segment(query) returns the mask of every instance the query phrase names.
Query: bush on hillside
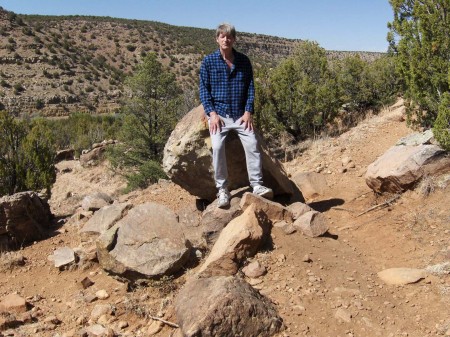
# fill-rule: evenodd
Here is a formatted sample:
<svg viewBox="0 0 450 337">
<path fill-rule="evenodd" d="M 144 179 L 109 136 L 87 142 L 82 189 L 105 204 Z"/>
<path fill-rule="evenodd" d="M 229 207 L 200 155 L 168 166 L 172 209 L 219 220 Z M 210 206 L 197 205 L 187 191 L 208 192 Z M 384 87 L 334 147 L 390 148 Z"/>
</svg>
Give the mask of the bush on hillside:
<svg viewBox="0 0 450 337">
<path fill-rule="evenodd" d="M 0 111 L 0 129 L 2 133 L 3 140 L 0 144 L 0 195 L 10 195 L 21 191 L 46 189 L 48 195 L 56 177 L 53 160 L 55 155 L 54 141 L 49 126 L 42 120 L 36 120 L 31 123 L 26 120 L 16 119 L 4 111 Z"/>
<path fill-rule="evenodd" d="M 433 131 L 434 136 L 442 148 L 450 152 L 450 94 L 448 92 L 444 94 L 439 107 L 438 115 L 434 124 Z"/>
</svg>

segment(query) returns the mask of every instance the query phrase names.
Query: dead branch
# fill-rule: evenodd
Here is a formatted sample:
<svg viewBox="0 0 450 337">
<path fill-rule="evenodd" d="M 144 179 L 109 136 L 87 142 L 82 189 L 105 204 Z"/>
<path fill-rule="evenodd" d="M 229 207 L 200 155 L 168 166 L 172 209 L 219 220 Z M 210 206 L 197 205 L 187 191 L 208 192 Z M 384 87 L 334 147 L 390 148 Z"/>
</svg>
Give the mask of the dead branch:
<svg viewBox="0 0 450 337">
<path fill-rule="evenodd" d="M 150 316 L 151 319 L 159 321 L 165 324 L 174 328 L 179 328 L 179 325 L 176 324 L 158 317 L 154 316 Z"/>
<path fill-rule="evenodd" d="M 385 207 L 389 205 L 400 197 L 399 193 L 392 198 L 380 204 L 374 206 L 362 212 L 355 216 L 358 217 L 369 212 L 379 208 Z"/>
</svg>

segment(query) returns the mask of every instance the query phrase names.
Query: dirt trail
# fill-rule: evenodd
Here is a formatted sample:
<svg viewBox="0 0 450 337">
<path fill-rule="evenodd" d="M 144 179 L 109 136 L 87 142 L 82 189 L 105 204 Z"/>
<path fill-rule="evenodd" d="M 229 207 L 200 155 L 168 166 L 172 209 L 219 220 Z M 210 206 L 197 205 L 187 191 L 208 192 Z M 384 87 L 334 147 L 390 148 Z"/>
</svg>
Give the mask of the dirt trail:
<svg viewBox="0 0 450 337">
<path fill-rule="evenodd" d="M 449 187 L 439 187 L 439 182 L 428 179 L 427 184 L 432 193 L 422 193 L 420 188 L 402 195 L 388 207 L 380 207 L 359 216 L 363 212 L 393 196 L 377 197 L 365 184 L 364 176 L 367 166 L 404 136 L 412 132 L 401 119 L 405 108 L 400 102 L 339 137 L 317 141 L 299 157 L 284 165 L 289 173 L 313 171 L 320 167 L 330 186 L 325 195 L 310 204 L 328 217 L 330 224 L 329 236 L 317 238 L 309 238 L 299 233 L 287 235 L 279 228 L 272 229 L 273 248 L 259 253 L 253 258 L 268 268 L 268 274 L 251 283 L 276 304 L 287 328 L 280 336 L 350 337 L 355 336 L 450 336 L 450 278 L 449 274 L 431 275 L 417 283 L 404 286 L 391 286 L 384 284 L 376 274 L 385 268 L 398 267 L 424 268 L 450 261 L 450 198 Z M 51 238 L 25 247 L 19 252 L 26 258 L 26 266 L 4 270 L 0 281 L 0 297 L 15 291 L 26 298 L 40 317 L 38 321 L 10 331 L 10 336 L 64 336 L 71 336 L 87 322 L 95 305 L 108 302 L 114 306 L 116 314 L 106 321 L 111 326 L 123 325 L 121 336 L 149 336 L 149 329 L 156 326 L 148 316 L 160 314 L 169 320 L 176 320 L 169 305 L 175 289 L 183 285 L 184 277 L 169 282 L 155 283 L 153 287 L 142 287 L 128 293 L 126 285 L 115 280 L 99 268 L 97 264 L 87 264 L 72 270 L 58 271 L 47 258 L 54 249 L 65 246 L 74 247 L 83 246 L 75 223 L 70 221 L 55 232 Z M 195 207 L 196 199 L 172 183 L 161 183 L 142 191 L 123 196 L 118 193 L 124 182 L 101 167 L 86 170 L 66 161 L 73 171 L 58 175 L 51 206 L 56 214 L 68 214 L 75 208 L 82 195 L 99 189 L 135 204 L 150 201 L 161 202 L 176 211 Z M 111 295 L 107 300 L 90 302 L 91 295 L 103 288 Z M 88 277 L 96 284 L 84 290 L 79 284 L 84 277 Z M 355 167 L 343 172 L 341 161 L 351 159 Z M 170 336 L 175 330 L 165 326 L 156 336 Z M 41 323 L 51 315 L 57 316 L 61 324 Z M 311 259 L 304 263 L 306 254 Z"/>
</svg>

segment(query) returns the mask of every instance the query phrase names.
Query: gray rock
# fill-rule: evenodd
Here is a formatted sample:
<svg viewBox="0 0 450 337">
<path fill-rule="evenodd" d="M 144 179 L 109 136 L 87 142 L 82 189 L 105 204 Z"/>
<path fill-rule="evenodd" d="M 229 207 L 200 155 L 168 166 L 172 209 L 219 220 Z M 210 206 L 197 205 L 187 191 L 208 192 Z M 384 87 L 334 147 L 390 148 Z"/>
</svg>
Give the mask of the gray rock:
<svg viewBox="0 0 450 337">
<path fill-rule="evenodd" d="M 255 290 L 247 283 L 240 278 L 219 276 L 208 278 L 194 279 L 187 283 L 178 295 L 175 301 L 176 316 L 184 337 L 200 336 L 204 337 L 227 336 L 235 336 L 248 337 L 257 336 L 261 337 L 272 336 L 283 329 L 283 323 L 275 308 L 270 301 Z"/>
<path fill-rule="evenodd" d="M 114 225 L 117 221 L 121 219 L 124 214 L 131 206 L 130 204 L 114 204 L 105 206 L 100 209 L 88 220 L 80 231 L 83 236 L 87 236 L 92 235 L 97 236 L 102 234 Z"/>
<path fill-rule="evenodd" d="M 432 130 L 430 129 L 423 132 L 411 134 L 400 139 L 396 144 L 396 145 L 400 145 L 415 146 L 423 144 L 430 144 L 434 140 L 434 136 Z"/>
<path fill-rule="evenodd" d="M 301 216 L 294 222 L 294 226 L 302 231 L 303 234 L 310 237 L 316 237 L 320 236 L 324 234 L 328 231 L 329 227 L 328 228 L 327 220 L 323 214 L 319 212 L 315 211 L 311 211 L 306 213 Z"/>
<path fill-rule="evenodd" d="M 368 167 L 365 177 L 366 183 L 372 190 L 378 193 L 388 192 L 393 193 L 399 193 L 412 188 L 425 176 L 433 176 L 438 174 L 450 172 L 450 157 L 443 149 L 435 145 L 401 146 L 393 146 Z"/>
<path fill-rule="evenodd" d="M 61 267 L 75 263 L 76 257 L 74 250 L 68 247 L 57 248 L 53 253 L 53 255 L 49 256 L 50 259 L 54 261 L 54 265 L 58 268 Z"/>
<path fill-rule="evenodd" d="M 313 210 L 312 208 L 304 203 L 300 202 L 295 202 L 287 206 L 287 208 L 292 214 L 294 220 L 295 220 L 304 214 L 308 212 Z"/>
<path fill-rule="evenodd" d="M 166 144 L 164 151 L 163 166 L 165 171 L 172 180 L 195 196 L 212 201 L 216 198 L 216 189 L 213 174 L 211 148 L 211 142 L 203 107 L 200 105 L 185 115 L 175 128 Z M 293 195 L 296 191 L 295 185 L 290 180 L 280 162 L 271 156 L 261 136 L 256 132 L 261 148 L 264 183 L 273 189 L 275 195 L 284 194 Z M 226 142 L 226 148 L 229 179 L 229 189 L 234 190 L 249 185 L 245 162 L 245 155 L 239 139 L 234 133 L 230 133 Z"/>
<path fill-rule="evenodd" d="M 130 279 L 159 277 L 165 275 L 170 275 L 177 272 L 188 260 L 191 247 L 189 241 L 186 240 L 176 214 L 166 207 L 155 203 L 146 203 L 131 209 L 126 216 L 119 221 L 97 239 L 97 253 L 100 263 L 104 269 Z"/>
<path fill-rule="evenodd" d="M 83 210 L 88 211 L 96 211 L 103 207 L 108 205 L 112 203 L 113 201 L 111 197 L 105 193 L 99 192 L 93 194 L 85 196 L 82 201 L 81 206 Z"/>
<path fill-rule="evenodd" d="M 257 278 L 266 274 L 267 271 L 265 267 L 261 265 L 258 261 L 253 261 L 242 269 L 242 271 L 247 277 L 252 278 Z"/>
<path fill-rule="evenodd" d="M 47 235 L 47 230 L 51 224 L 51 219 L 53 216 L 50 210 L 47 200 L 38 195 L 38 193 L 30 192 L 22 192 L 9 196 L 0 197 L 0 251 L 7 251 L 16 248 L 20 245 L 45 238 Z"/>
</svg>

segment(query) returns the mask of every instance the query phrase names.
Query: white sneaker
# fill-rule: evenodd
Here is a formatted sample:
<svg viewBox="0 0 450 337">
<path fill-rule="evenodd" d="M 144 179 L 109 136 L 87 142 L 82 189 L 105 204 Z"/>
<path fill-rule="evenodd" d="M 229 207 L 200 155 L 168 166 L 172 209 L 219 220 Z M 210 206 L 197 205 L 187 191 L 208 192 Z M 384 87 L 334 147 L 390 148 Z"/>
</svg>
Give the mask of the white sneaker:
<svg viewBox="0 0 450 337">
<path fill-rule="evenodd" d="M 217 194 L 217 207 L 219 208 L 223 208 L 229 206 L 230 202 L 230 194 L 227 189 L 223 188 L 221 188 Z"/>
<path fill-rule="evenodd" d="M 253 193 L 257 195 L 268 199 L 272 199 L 273 197 L 273 193 L 272 189 L 266 187 L 261 185 L 258 185 L 253 188 Z"/>
</svg>

